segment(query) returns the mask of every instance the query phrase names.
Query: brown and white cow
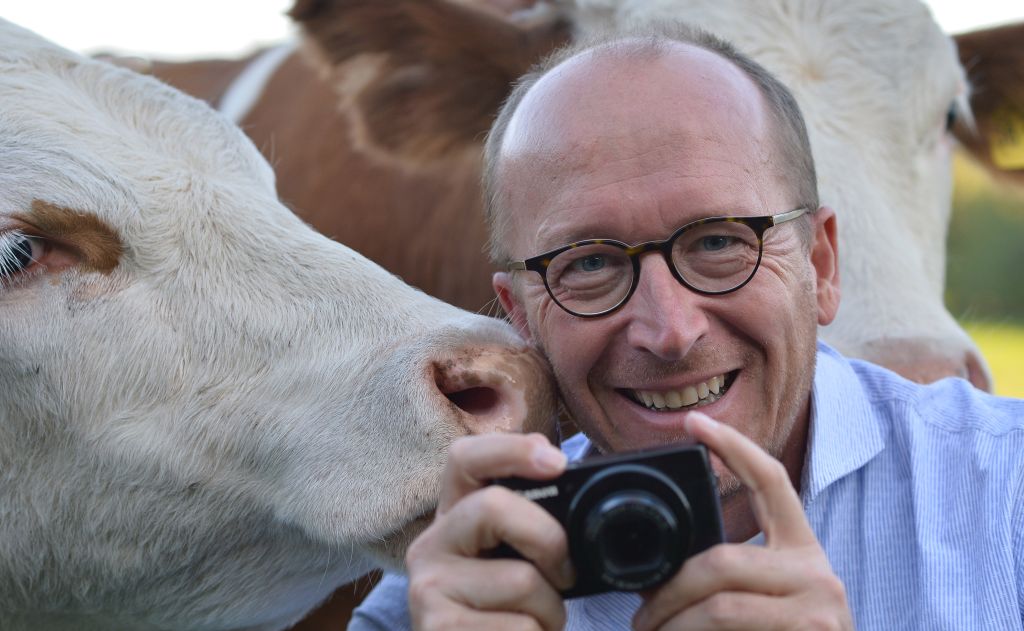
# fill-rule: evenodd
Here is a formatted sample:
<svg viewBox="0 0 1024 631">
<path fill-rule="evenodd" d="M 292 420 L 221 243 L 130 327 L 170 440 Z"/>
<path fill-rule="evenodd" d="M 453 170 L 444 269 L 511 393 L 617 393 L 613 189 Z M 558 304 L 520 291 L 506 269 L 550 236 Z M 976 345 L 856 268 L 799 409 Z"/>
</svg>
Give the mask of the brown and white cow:
<svg viewBox="0 0 1024 631">
<path fill-rule="evenodd" d="M 282 199 L 317 229 L 354 247 L 423 290 L 467 309 L 485 310 L 491 299 L 478 185 L 481 141 L 513 78 L 566 38 L 597 28 L 613 28 L 634 21 L 676 19 L 697 23 L 732 41 L 791 85 L 806 114 L 820 175 L 822 201 L 839 209 L 844 297 L 838 319 L 820 335 L 845 353 L 878 361 L 922 382 L 957 374 L 988 388 L 988 371 L 976 348 L 943 305 L 946 231 L 950 214 L 952 132 L 985 157 L 994 113 L 981 104 L 974 113 L 983 136 L 972 135 L 967 97 L 970 89 L 952 41 L 944 35 L 919 0 L 561 0 L 552 3 L 511 0 L 298 0 L 290 13 L 304 31 L 300 46 L 283 47 L 258 56 L 233 86 L 208 67 L 153 64 L 152 72 L 229 110 L 274 164 Z M 993 85 L 1014 99 L 1005 106 L 1024 112 L 1019 85 L 1024 39 L 1009 35 L 998 46 L 1004 58 L 1015 55 L 1016 64 L 999 63 L 982 44 L 997 39 L 994 32 L 959 37 L 977 98 L 986 100 Z M 198 83 L 217 83 L 212 91 Z"/>
<path fill-rule="evenodd" d="M 549 428 L 555 405 L 546 365 L 502 321 L 467 313 L 411 288 L 362 256 L 310 229 L 277 200 L 271 167 L 238 128 L 202 103 L 150 78 L 73 54 L 0 19 L 0 630 L 82 630 L 280 629 L 292 624 L 338 586 L 381 564 L 397 567 L 408 541 L 430 518 L 448 445 L 466 433 Z"/>
</svg>

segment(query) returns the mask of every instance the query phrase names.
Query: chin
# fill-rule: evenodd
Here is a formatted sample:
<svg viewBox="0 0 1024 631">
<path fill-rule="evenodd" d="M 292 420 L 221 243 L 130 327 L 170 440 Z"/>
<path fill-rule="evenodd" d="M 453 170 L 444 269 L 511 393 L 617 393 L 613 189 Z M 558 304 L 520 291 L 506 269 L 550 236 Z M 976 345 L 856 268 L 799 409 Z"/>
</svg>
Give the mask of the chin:
<svg viewBox="0 0 1024 631">
<path fill-rule="evenodd" d="M 369 552 L 382 568 L 388 571 L 405 573 L 404 559 L 409 547 L 414 540 L 428 528 L 433 521 L 435 513 L 432 509 L 427 513 L 414 518 L 402 526 L 367 546 Z"/>
</svg>

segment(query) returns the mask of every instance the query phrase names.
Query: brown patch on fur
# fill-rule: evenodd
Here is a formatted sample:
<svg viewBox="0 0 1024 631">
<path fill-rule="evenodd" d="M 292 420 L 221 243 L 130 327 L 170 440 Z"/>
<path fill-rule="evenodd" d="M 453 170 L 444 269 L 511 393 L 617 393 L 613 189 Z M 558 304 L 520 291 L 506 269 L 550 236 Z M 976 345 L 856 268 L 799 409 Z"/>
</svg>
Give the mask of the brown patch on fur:
<svg viewBox="0 0 1024 631">
<path fill-rule="evenodd" d="M 74 210 L 36 199 L 32 203 L 30 213 L 23 215 L 13 215 L 13 217 L 30 225 L 40 231 L 40 235 L 58 242 L 76 251 L 80 257 L 80 266 L 105 274 L 110 274 L 118 265 L 124 249 L 120 238 L 114 229 L 94 214 L 86 211 Z"/>
<path fill-rule="evenodd" d="M 967 150 L 991 171 L 1005 180 L 1009 180 L 1024 185 L 1024 170 L 1007 171 L 999 169 L 993 162 L 989 140 L 998 130 L 1000 112 L 1014 112 L 1018 118 L 1024 119 L 1024 22 L 976 31 L 955 36 L 961 60 L 972 86 L 971 106 L 977 122 L 978 134 L 974 135 L 965 125 L 958 125 L 954 131 L 957 137 Z"/>
<path fill-rule="evenodd" d="M 384 162 L 368 154 L 352 140 L 356 133 L 347 112 L 339 111 L 337 96 L 302 55 L 290 56 L 268 82 L 264 93 L 241 122 L 241 126 L 274 166 L 279 196 L 295 213 L 323 234 L 353 248 L 399 276 L 408 283 L 446 301 L 471 310 L 478 310 L 494 297 L 490 287 L 491 268 L 481 248 L 486 239 L 479 183 L 481 163 L 479 152 L 462 151 L 419 169 L 399 168 L 394 161 Z"/>
<path fill-rule="evenodd" d="M 384 149 L 426 162 L 468 146 L 476 145 L 489 127 L 513 81 L 554 48 L 568 40 L 568 23 L 559 17 L 524 29 L 492 12 L 442 0 L 399 0 L 391 2 L 371 2 L 351 0 L 299 0 L 289 13 L 317 45 L 325 63 L 334 69 L 363 54 L 383 54 L 386 60 L 381 70 L 357 97 L 357 109 L 371 135 Z"/>
</svg>

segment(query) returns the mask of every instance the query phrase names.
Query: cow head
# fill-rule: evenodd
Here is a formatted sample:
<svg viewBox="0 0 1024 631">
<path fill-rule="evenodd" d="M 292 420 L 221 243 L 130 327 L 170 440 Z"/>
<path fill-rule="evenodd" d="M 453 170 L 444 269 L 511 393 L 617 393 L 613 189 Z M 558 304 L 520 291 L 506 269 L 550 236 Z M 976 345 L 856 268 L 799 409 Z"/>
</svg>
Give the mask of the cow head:
<svg viewBox="0 0 1024 631">
<path fill-rule="evenodd" d="M 554 400 L 547 369 L 505 323 L 460 311 L 409 287 L 351 250 L 315 233 L 277 201 L 272 170 L 241 132 L 203 104 L 147 77 L 76 56 L 8 23 L 0 24 L 0 417 L 0 628 L 280 628 L 294 621 L 338 585 L 380 562 L 394 564 L 433 507 L 448 444 L 463 433 L 547 428 Z"/>
<path fill-rule="evenodd" d="M 952 41 L 942 33 L 924 5 L 916 0 L 781 0 L 753 3 L 742 0 L 575 0 L 572 4 L 579 30 L 615 28 L 634 23 L 673 19 L 696 24 L 730 41 L 789 85 L 804 112 L 818 172 L 821 202 L 837 209 L 843 299 L 836 322 L 821 331 L 822 338 L 848 355 L 874 360 L 923 383 L 949 375 L 963 376 L 985 389 L 990 385 L 986 366 L 977 349 L 944 306 L 945 242 L 951 207 L 953 125 L 957 117 L 968 115 L 968 87 Z"/>
</svg>

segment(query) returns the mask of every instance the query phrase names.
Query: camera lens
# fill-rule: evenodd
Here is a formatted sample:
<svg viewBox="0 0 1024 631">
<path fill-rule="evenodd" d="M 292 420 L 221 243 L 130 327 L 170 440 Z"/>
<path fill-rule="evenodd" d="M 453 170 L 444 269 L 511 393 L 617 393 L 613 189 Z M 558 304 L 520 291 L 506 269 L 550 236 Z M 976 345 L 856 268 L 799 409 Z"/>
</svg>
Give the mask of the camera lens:
<svg viewBox="0 0 1024 631">
<path fill-rule="evenodd" d="M 601 575 L 606 581 L 620 589 L 642 589 L 663 579 L 666 561 L 678 557 L 679 523 L 667 506 L 655 496 L 643 491 L 628 491 L 611 495 L 593 509 L 586 522 L 584 531 L 587 543 L 596 554 L 594 560 L 600 567 Z"/>
<path fill-rule="evenodd" d="M 681 564 L 691 540 L 691 520 L 687 503 L 678 488 L 659 473 L 648 469 L 630 466 L 607 471 L 580 493 L 578 531 L 579 537 L 575 552 L 584 567 L 610 589 L 634 591 L 657 586 L 672 575 Z"/>
</svg>

